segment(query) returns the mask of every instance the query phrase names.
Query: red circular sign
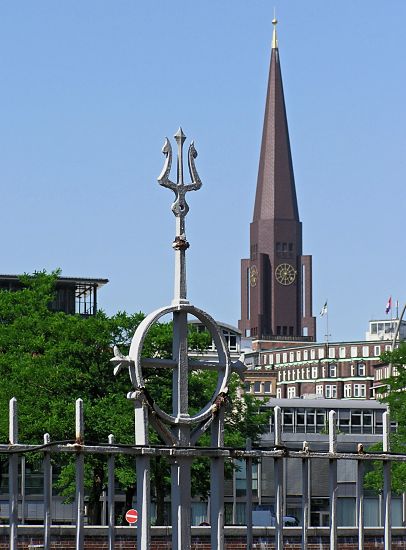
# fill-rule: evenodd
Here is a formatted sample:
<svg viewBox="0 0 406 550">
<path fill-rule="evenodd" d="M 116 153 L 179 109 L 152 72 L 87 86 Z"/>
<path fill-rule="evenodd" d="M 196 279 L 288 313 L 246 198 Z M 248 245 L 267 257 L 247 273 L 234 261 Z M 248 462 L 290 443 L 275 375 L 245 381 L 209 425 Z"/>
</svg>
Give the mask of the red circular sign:
<svg viewBox="0 0 406 550">
<path fill-rule="evenodd" d="M 126 521 L 130 524 L 133 524 L 137 522 L 138 518 L 138 514 L 137 510 L 133 509 L 131 509 L 127 511 L 125 517 Z"/>
</svg>

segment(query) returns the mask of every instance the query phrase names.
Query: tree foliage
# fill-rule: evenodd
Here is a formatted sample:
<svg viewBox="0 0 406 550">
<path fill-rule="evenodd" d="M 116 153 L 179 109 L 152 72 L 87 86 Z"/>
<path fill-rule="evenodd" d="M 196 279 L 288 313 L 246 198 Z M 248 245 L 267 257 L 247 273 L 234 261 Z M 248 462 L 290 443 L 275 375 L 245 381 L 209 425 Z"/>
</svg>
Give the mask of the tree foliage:
<svg viewBox="0 0 406 550">
<path fill-rule="evenodd" d="M 50 275 L 40 271 L 32 276 L 21 276 L 24 288 L 16 292 L 0 291 L 0 437 L 3 442 L 8 440 L 8 401 L 13 397 L 18 398 L 19 440 L 26 443 L 42 443 L 44 433 L 49 433 L 52 441 L 74 440 L 74 420 L 75 400 L 80 397 L 84 402 L 85 428 L 85 442 L 105 443 L 112 432 L 119 443 L 134 444 L 134 417 L 133 404 L 125 397 L 130 388 L 128 376 L 114 377 L 111 362 L 113 345 L 119 345 L 121 350 L 126 353 L 135 330 L 144 317 L 140 312 L 132 315 L 122 312 L 110 317 L 100 310 L 95 316 L 86 317 L 51 311 L 49 307 L 53 300 L 57 271 Z M 268 413 L 259 412 L 259 402 L 250 396 L 236 398 L 239 382 L 233 378 L 230 382 L 230 401 L 227 408 L 225 442 L 227 446 L 244 446 L 246 437 L 251 437 L 255 444 L 268 423 Z M 90 522 L 97 523 L 100 519 L 100 496 L 107 479 L 104 459 L 98 456 L 86 458 L 86 485 L 91 512 Z M 170 358 L 172 351 L 172 323 L 157 323 L 151 328 L 142 353 L 148 357 Z M 215 372 L 204 371 L 189 373 L 191 413 L 198 410 L 210 399 L 215 387 Z M 170 412 L 172 396 L 172 373 L 168 370 L 150 369 L 147 375 L 148 391 L 163 409 Z M 169 477 L 167 460 L 159 459 L 152 464 L 152 487 L 156 500 L 160 502 L 161 522 L 163 500 L 169 492 Z M 116 461 L 116 476 L 130 503 L 136 487 L 134 460 L 120 455 Z M 58 484 L 60 492 L 68 497 L 74 493 L 74 472 L 69 456 L 61 460 Z M 194 493 L 205 495 L 208 490 L 207 463 L 194 461 Z M 203 351 L 210 342 L 209 335 L 192 329 L 189 336 L 191 348 Z M 151 444 L 160 443 L 157 435 L 151 431 Z M 200 444 L 208 443 L 209 436 L 205 435 Z"/>
<path fill-rule="evenodd" d="M 385 381 L 385 385 L 378 390 L 381 393 L 380 400 L 388 404 L 390 412 L 391 421 L 397 422 L 397 429 L 396 433 L 391 433 L 390 440 L 391 452 L 405 454 L 406 452 L 406 343 L 402 342 L 400 346 L 392 351 L 388 351 L 381 355 L 381 359 L 383 363 L 388 365 L 391 363 L 395 370 L 392 377 Z M 406 463 L 402 462 L 392 462 L 392 490 L 398 494 L 406 492 Z M 382 463 L 377 461 L 366 475 L 365 480 L 367 487 L 381 493 L 383 486 L 383 478 Z M 382 451 L 382 443 L 372 446 L 371 450 L 378 451 Z"/>
</svg>

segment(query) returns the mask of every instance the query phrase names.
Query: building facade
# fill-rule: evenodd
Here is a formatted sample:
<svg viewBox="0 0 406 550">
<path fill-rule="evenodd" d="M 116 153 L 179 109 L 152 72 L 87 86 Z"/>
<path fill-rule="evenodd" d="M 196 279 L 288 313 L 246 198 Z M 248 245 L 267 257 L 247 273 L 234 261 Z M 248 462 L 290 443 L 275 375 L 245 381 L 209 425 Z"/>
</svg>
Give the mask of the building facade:
<svg viewBox="0 0 406 550">
<path fill-rule="evenodd" d="M 255 202 L 253 218 L 250 228 L 250 257 L 241 261 L 241 316 L 239 327 L 243 335 L 262 339 L 275 338 L 281 339 L 292 338 L 314 341 L 316 337 L 316 323 L 312 313 L 312 257 L 303 255 L 302 246 L 302 226 L 299 216 L 282 80 L 278 44 L 276 33 L 276 19 L 274 31 L 264 121 Z"/>
<path fill-rule="evenodd" d="M 382 341 L 354 341 L 352 342 L 342 342 L 299 344 L 282 347 L 269 347 L 273 342 L 255 342 L 257 349 L 246 354 L 246 363 L 248 370 L 245 377 L 246 383 L 246 390 L 262 398 L 272 397 L 285 398 L 291 398 L 362 399 L 370 399 L 375 397 L 375 387 L 374 382 L 381 363 L 380 356 L 383 352 L 391 349 L 391 343 Z M 275 380 L 271 387 L 275 389 L 275 393 L 265 393 L 265 384 L 272 376 Z"/>
</svg>

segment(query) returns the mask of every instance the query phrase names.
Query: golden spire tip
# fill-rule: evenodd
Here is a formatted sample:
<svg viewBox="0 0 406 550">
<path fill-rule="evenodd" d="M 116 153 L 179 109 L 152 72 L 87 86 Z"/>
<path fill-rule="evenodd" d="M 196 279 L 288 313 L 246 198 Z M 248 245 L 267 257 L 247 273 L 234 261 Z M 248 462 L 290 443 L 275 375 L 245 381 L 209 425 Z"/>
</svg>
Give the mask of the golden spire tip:
<svg viewBox="0 0 406 550">
<path fill-rule="evenodd" d="M 278 22 L 275 15 L 272 21 L 273 27 L 274 25 L 273 32 L 272 45 L 272 49 L 276 49 L 278 48 L 278 44 L 277 35 L 276 26 Z"/>
</svg>

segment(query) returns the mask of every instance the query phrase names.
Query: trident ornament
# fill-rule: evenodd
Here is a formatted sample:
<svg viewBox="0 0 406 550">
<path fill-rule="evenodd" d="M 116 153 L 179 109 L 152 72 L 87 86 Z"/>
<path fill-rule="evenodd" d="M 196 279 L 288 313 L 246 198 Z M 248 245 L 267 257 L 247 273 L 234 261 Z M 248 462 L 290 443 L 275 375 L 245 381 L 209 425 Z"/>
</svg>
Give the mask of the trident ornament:
<svg viewBox="0 0 406 550">
<path fill-rule="evenodd" d="M 186 200 L 186 192 L 197 190 L 203 185 L 201 181 L 195 166 L 195 160 L 197 153 L 193 141 L 191 142 L 188 152 L 188 163 L 189 171 L 192 182 L 187 184 L 184 183 L 183 170 L 183 147 L 186 137 L 180 127 L 174 136 L 178 146 L 177 173 L 177 183 L 172 182 L 169 177 L 172 164 L 172 148 L 169 140 L 166 137 L 162 151 L 166 158 L 162 171 L 158 178 L 159 184 L 172 190 L 176 196 L 171 208 L 176 218 L 176 232 L 175 239 L 172 245 L 176 253 L 175 264 L 175 279 L 174 298 L 173 303 L 188 303 L 187 299 L 186 280 L 186 264 L 185 251 L 189 248 L 189 244 L 186 239 L 185 228 L 185 218 L 189 210 L 189 207 Z"/>
</svg>

